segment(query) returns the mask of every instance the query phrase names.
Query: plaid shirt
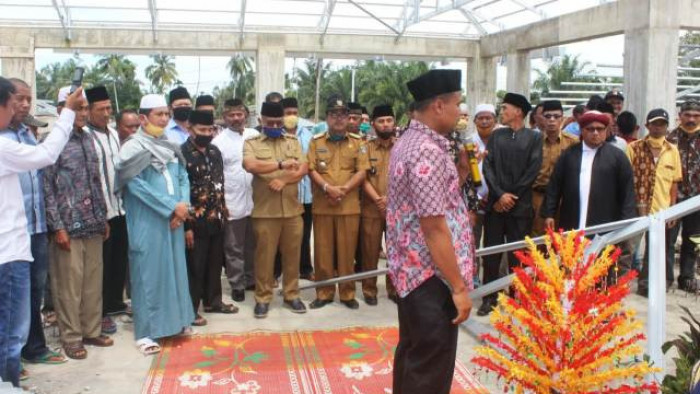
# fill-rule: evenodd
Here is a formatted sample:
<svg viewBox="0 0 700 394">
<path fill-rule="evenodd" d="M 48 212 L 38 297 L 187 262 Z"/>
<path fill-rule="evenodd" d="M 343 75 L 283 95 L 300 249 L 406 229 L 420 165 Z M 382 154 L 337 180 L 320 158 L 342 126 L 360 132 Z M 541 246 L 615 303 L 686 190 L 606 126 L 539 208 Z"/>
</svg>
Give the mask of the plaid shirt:
<svg viewBox="0 0 700 394">
<path fill-rule="evenodd" d="M 459 270 L 464 281 L 468 288 L 472 288 L 473 262 L 475 257 L 474 242 L 465 202 L 460 191 L 459 175 L 449 150 L 450 146 L 449 140 L 419 122 L 413 121 L 407 130 L 394 146 L 390 160 L 387 214 L 387 242 L 389 273 L 399 295 L 405 297 L 425 281 L 435 275 L 444 280 L 431 256 L 419 222 L 419 218 L 444 216 L 451 233 Z"/>
<path fill-rule="evenodd" d="M 73 130 L 68 141 L 55 164 L 44 169 L 44 186 L 48 231 L 66 230 L 71 238 L 88 238 L 104 234 L 107 220 L 106 205 L 102 188 L 100 172 L 100 161 L 96 152 L 92 135 L 83 131 L 77 133 Z"/>
<path fill-rule="evenodd" d="M 682 201 L 695 196 L 700 195 L 700 132 L 696 132 L 692 134 L 687 133 L 679 127 L 668 134 L 667 140 L 672 143 L 677 145 L 680 154 L 683 176 L 682 182 L 679 184 L 678 193 L 678 201 Z"/>
</svg>

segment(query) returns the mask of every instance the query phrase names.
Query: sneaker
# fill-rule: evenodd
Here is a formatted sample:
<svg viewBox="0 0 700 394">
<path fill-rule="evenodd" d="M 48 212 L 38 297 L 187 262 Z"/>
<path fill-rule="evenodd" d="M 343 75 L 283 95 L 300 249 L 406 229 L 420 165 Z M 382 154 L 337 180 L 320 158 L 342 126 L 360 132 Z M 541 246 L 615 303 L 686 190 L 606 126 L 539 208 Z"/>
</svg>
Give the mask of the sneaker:
<svg viewBox="0 0 700 394">
<path fill-rule="evenodd" d="M 117 331 L 117 325 L 111 317 L 107 316 L 105 316 L 102 320 L 101 330 L 103 334 L 109 334 L 107 335 L 115 334 Z"/>
</svg>

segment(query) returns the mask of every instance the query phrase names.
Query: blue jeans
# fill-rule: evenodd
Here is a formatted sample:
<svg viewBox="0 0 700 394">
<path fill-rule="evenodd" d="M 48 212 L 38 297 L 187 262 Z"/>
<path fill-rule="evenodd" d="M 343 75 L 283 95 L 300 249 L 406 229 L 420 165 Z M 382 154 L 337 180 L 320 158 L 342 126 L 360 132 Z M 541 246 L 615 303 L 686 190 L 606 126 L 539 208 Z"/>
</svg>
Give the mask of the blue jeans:
<svg viewBox="0 0 700 394">
<path fill-rule="evenodd" d="M 4 381 L 11 382 L 15 387 L 19 387 L 20 359 L 21 350 L 27 338 L 30 321 L 30 263 L 26 261 L 15 261 L 7 263 L 0 264 L 0 377 Z"/>
<path fill-rule="evenodd" d="M 47 233 L 39 233 L 31 236 L 31 249 L 34 260 L 30 265 L 30 327 L 27 342 L 22 350 L 22 357 L 27 360 L 35 360 L 49 352 L 46 344 L 41 315 L 41 308 L 47 280 L 48 264 L 48 238 Z"/>
</svg>

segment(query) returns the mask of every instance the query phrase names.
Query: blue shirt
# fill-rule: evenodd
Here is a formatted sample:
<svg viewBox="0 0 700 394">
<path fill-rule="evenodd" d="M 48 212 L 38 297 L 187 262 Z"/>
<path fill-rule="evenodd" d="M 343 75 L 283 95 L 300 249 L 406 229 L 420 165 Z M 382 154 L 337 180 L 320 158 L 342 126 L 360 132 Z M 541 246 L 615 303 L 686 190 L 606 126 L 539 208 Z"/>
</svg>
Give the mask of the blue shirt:
<svg viewBox="0 0 700 394">
<path fill-rule="evenodd" d="M 19 174 L 20 183 L 22 192 L 26 218 L 28 223 L 28 230 L 31 235 L 43 233 L 47 231 L 45 208 L 43 185 L 43 176 L 41 170 L 34 170 Z M 18 132 L 10 129 L 0 131 L 0 136 L 6 138 L 28 145 L 37 145 L 37 141 L 30 129 L 23 124 L 20 124 Z"/>
<path fill-rule="evenodd" d="M 299 200 L 302 204 L 312 204 L 312 189 L 310 175 L 305 175 L 298 184 L 299 192 L 298 196 Z M 297 132 L 297 137 L 302 147 L 302 152 L 305 157 L 308 153 L 310 143 L 314 135 L 311 127 L 300 127 Z"/>
<path fill-rule="evenodd" d="M 571 135 L 578 137 L 580 137 L 581 132 L 580 131 L 580 127 L 578 123 L 576 122 L 572 122 L 564 128 L 564 131 Z"/>
<path fill-rule="evenodd" d="M 179 146 L 186 142 L 189 137 L 189 132 L 185 129 L 180 126 L 171 118 L 169 122 L 165 129 L 165 134 L 168 140 L 172 141 Z"/>
</svg>

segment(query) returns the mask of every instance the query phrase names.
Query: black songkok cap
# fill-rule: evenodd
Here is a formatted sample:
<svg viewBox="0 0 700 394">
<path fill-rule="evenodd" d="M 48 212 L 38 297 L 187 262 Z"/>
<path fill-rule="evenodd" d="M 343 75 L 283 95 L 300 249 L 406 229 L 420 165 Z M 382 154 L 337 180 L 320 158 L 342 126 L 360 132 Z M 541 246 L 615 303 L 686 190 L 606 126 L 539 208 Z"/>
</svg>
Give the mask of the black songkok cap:
<svg viewBox="0 0 700 394">
<path fill-rule="evenodd" d="M 261 115 L 263 116 L 275 118 L 279 118 L 283 117 L 283 109 L 282 105 L 278 102 L 263 102 L 261 111 Z"/>
<path fill-rule="evenodd" d="M 371 118 L 375 121 L 376 118 L 389 116 L 394 117 L 394 113 L 392 107 L 389 105 L 384 104 L 386 105 L 379 105 L 374 107 Z"/>
<path fill-rule="evenodd" d="M 523 115 L 527 115 L 530 111 L 532 107 L 528 100 L 522 95 L 515 93 L 507 93 L 503 99 L 503 103 L 506 103 L 515 106 L 519 108 L 523 111 Z"/>
<path fill-rule="evenodd" d="M 595 109 L 600 112 L 602 113 L 606 113 L 614 116 L 614 109 L 612 105 L 606 102 L 600 102 Z"/>
<path fill-rule="evenodd" d="M 347 104 L 340 95 L 334 94 L 328 99 L 326 108 L 326 112 L 327 112 L 335 110 L 345 110 L 349 109 Z"/>
<path fill-rule="evenodd" d="M 461 70 L 439 69 L 441 70 L 431 70 L 425 73 L 413 80 L 408 82 L 407 86 L 415 101 L 420 102 L 435 97 L 439 95 L 461 91 Z"/>
<path fill-rule="evenodd" d="M 85 94 L 88 102 L 90 104 L 97 102 L 111 100 L 107 90 L 104 86 L 97 86 L 90 89 L 85 90 Z"/>
<path fill-rule="evenodd" d="M 348 102 L 347 105 L 347 107 L 349 111 L 349 113 L 354 114 L 362 114 L 362 107 L 359 103 L 353 102 Z"/>
<path fill-rule="evenodd" d="M 561 101 L 557 100 L 547 100 L 547 101 L 542 102 L 543 112 L 550 111 L 563 111 L 563 107 Z"/>
<path fill-rule="evenodd" d="M 234 98 L 232 99 L 228 99 L 224 102 L 224 106 L 227 107 L 234 107 L 245 106 L 242 100 L 238 98 Z"/>
<path fill-rule="evenodd" d="M 285 97 L 287 98 L 283 98 L 280 102 L 282 106 L 284 109 L 289 108 L 298 108 L 298 103 L 296 98 L 292 97 Z"/>
<path fill-rule="evenodd" d="M 193 110 L 190 112 L 189 121 L 190 125 L 206 125 L 210 126 L 214 124 L 214 117 L 212 111 Z"/>
<path fill-rule="evenodd" d="M 181 99 L 191 99 L 189 93 L 185 87 L 180 86 L 174 89 L 169 92 L 169 104 L 171 104 L 175 101 Z"/>
<path fill-rule="evenodd" d="M 362 114 L 368 114 L 368 111 L 366 107 L 364 106 L 361 107 L 362 111 Z"/>
<path fill-rule="evenodd" d="M 204 106 L 211 106 L 215 105 L 214 97 L 210 95 L 199 95 L 196 100 L 195 107 Z"/>
</svg>

